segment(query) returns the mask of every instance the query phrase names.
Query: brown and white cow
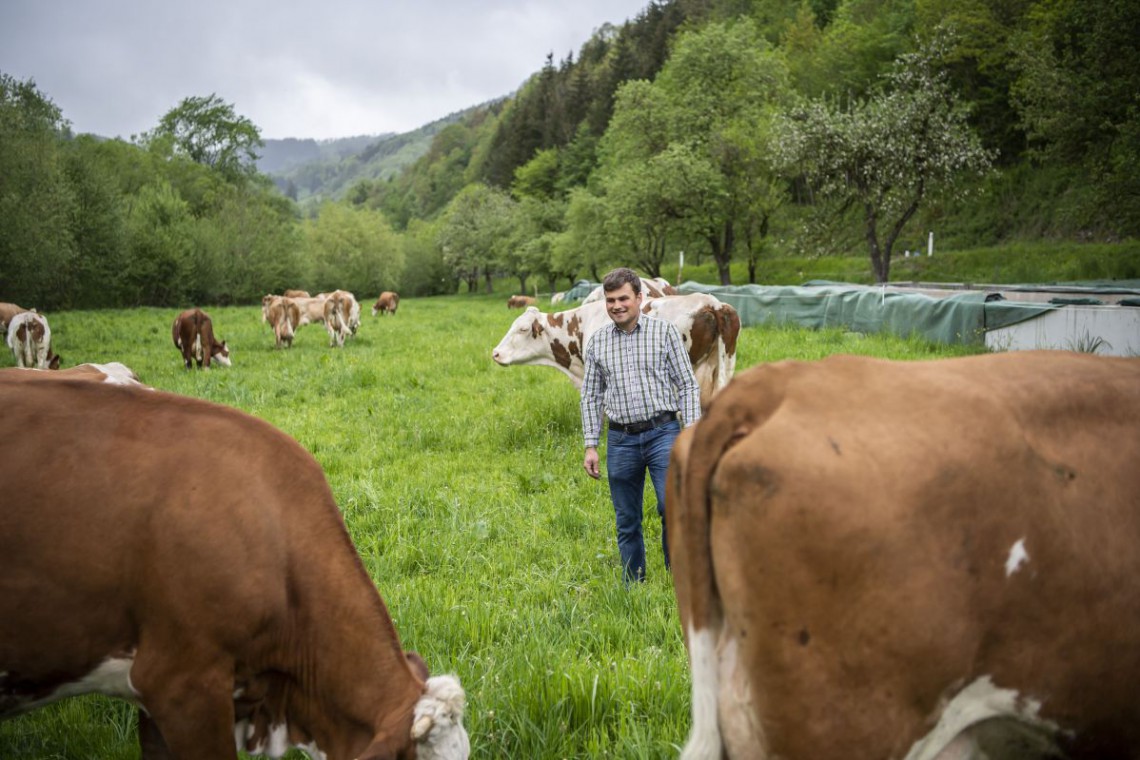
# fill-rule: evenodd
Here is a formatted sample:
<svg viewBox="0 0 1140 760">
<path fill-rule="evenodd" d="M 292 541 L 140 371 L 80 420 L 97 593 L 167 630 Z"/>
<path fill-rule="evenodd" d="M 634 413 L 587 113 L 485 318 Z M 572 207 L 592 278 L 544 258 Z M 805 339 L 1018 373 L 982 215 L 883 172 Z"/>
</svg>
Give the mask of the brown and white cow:
<svg viewBox="0 0 1140 760">
<path fill-rule="evenodd" d="M 308 291 L 297 289 L 286 289 L 283 294 L 285 297 L 296 298 L 307 298 L 311 297 Z"/>
<path fill-rule="evenodd" d="M 15 304 L 14 303 L 0 302 L 0 333 L 6 335 L 8 326 L 12 319 L 18 314 L 25 312 L 29 310 Z"/>
<path fill-rule="evenodd" d="M 297 329 L 301 323 L 301 311 L 295 299 L 282 296 L 271 295 L 263 298 L 263 318 L 272 328 L 275 338 L 275 344 L 277 348 L 290 348 Z"/>
<path fill-rule="evenodd" d="M 899 362 L 853 357 L 762 365 L 743 373 L 715 398 L 699 423 L 683 432 L 672 452 L 666 502 L 673 579 L 692 672 L 693 725 L 682 759 L 777 758 L 784 760 L 1038 758 L 1053 750 L 1072 760 L 1136 759 L 1140 738 L 1140 466 L 1140 361 L 1063 352 L 1015 352 L 935 361 Z"/>
<path fill-rule="evenodd" d="M 172 337 L 175 347 L 179 349 L 187 369 L 191 368 L 194 362 L 199 367 L 210 368 L 213 360 L 226 367 L 231 366 L 230 352 L 225 340 L 218 341 L 214 334 L 210 317 L 198 307 L 182 311 L 175 319 L 172 325 Z"/>
<path fill-rule="evenodd" d="M 532 306 L 536 303 L 535 298 L 531 296 L 521 295 L 513 295 L 508 298 L 507 305 L 507 309 L 520 308 L 524 308 Z"/>
<path fill-rule="evenodd" d="M 8 323 L 6 341 L 14 356 L 18 367 L 57 370 L 62 359 L 52 351 L 51 330 L 45 316 L 33 310 L 16 313 Z"/>
<path fill-rule="evenodd" d="M 300 320 L 297 325 L 298 327 L 308 324 L 324 323 L 325 317 L 325 302 L 330 293 L 320 293 L 312 297 L 293 297 L 292 299 L 298 307 L 300 311 Z"/>
<path fill-rule="evenodd" d="M 19 441 L 0 461 L 0 672 L 0 719 L 73 695 L 98 691 L 139 705 L 142 757 L 187 760 L 237 759 L 237 749 L 279 757 L 291 744 L 325 760 L 369 759 L 466 760 L 470 745 L 461 721 L 465 696 L 455 676 L 428 677 L 422 659 L 403 650 L 390 616 L 351 542 L 320 465 L 300 445 L 271 425 L 235 409 L 165 392 L 102 384 L 46 373 L 0 372 L 0 438 Z"/>
<path fill-rule="evenodd" d="M 149 388 L 142 383 L 136 373 L 124 364 L 119 362 L 110 362 L 106 363 L 84 363 L 65 369 L 60 369 L 55 372 L 59 377 L 70 377 L 91 382 L 104 383 L 115 385 L 130 385 Z M 27 368 L 0 369 L 0 373 L 25 372 L 41 373 L 47 370 Z"/>
<path fill-rule="evenodd" d="M 324 321 L 330 340 L 330 347 L 343 347 L 345 340 L 356 333 L 359 326 L 359 319 L 360 309 L 359 304 L 352 293 L 344 290 L 337 290 L 327 294 L 324 304 Z"/>
<path fill-rule="evenodd" d="M 641 291 L 646 299 L 659 298 L 668 295 L 679 295 L 678 291 L 674 288 L 663 278 L 649 278 L 641 277 L 642 287 Z M 597 301 L 604 301 L 604 287 L 599 285 L 582 300 L 583 305 Z"/>
<path fill-rule="evenodd" d="M 611 321 L 606 312 L 604 301 L 596 301 L 573 309 L 545 314 L 532 306 L 518 317 L 492 353 L 493 360 L 502 366 L 519 365 L 551 366 L 565 373 L 580 389 L 584 374 L 584 350 L 592 334 Z M 706 404 L 717 391 L 728 383 L 734 372 L 740 321 L 734 308 L 706 293 L 656 298 L 645 301 L 642 308 L 644 313 L 669 321 L 677 327 L 690 358 L 701 392 L 702 404 Z"/>
<path fill-rule="evenodd" d="M 385 291 L 380 294 L 372 308 L 372 316 L 379 314 L 395 314 L 397 310 L 399 302 L 399 297 L 398 293 L 391 291 Z"/>
</svg>

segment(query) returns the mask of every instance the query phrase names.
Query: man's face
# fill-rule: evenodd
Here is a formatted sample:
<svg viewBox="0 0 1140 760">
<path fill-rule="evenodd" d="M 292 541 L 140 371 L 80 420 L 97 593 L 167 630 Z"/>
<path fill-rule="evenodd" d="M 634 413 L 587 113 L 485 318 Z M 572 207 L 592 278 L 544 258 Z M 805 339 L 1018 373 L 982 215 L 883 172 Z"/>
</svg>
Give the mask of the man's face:
<svg viewBox="0 0 1140 760">
<path fill-rule="evenodd" d="M 619 328 L 628 331 L 632 330 L 636 325 L 643 299 L 643 295 L 639 293 L 634 293 L 632 286 L 628 283 L 624 283 L 618 290 L 605 292 L 606 309 L 609 316 Z"/>
</svg>

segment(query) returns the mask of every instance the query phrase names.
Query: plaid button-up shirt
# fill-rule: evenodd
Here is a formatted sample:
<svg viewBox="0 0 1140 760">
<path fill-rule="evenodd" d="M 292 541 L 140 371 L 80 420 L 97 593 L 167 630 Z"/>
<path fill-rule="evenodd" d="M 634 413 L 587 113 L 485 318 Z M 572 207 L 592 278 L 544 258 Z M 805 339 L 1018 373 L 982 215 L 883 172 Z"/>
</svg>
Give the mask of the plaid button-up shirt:
<svg viewBox="0 0 1140 760">
<path fill-rule="evenodd" d="M 581 393 L 581 414 L 586 447 L 596 447 L 601 436 L 603 410 L 608 419 L 623 424 L 645 421 L 661 413 L 679 411 L 685 427 L 694 423 L 701 417 L 700 390 L 677 328 L 671 322 L 641 314 L 633 331 L 628 334 L 611 322 L 592 335 L 585 351 L 585 372 Z"/>
</svg>

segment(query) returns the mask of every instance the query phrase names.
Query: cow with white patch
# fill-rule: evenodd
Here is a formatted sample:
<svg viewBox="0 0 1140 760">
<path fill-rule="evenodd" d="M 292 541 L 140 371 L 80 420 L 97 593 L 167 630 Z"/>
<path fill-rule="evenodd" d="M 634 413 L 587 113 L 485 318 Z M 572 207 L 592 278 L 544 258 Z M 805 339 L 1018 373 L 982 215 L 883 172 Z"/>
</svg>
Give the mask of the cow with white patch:
<svg viewBox="0 0 1140 760">
<path fill-rule="evenodd" d="M 290 348 L 297 328 L 301 323 L 301 311 L 294 298 L 273 295 L 264 297 L 263 302 L 263 320 L 270 325 L 275 337 L 275 344 L 277 348 Z"/>
<path fill-rule="evenodd" d="M 668 295 L 678 295 L 678 291 L 674 288 L 663 278 L 647 278 L 641 277 L 641 292 L 646 300 L 662 297 Z M 599 301 L 604 301 L 605 296 L 603 286 L 599 285 L 582 300 L 583 305 Z"/>
<path fill-rule="evenodd" d="M 59 369 L 54 372 L 60 377 L 71 377 L 92 382 L 116 385 L 129 385 L 147 388 L 140 380 L 135 372 L 121 362 L 110 362 L 106 363 L 84 363 L 65 369 Z M 27 368 L 10 368 L 1 370 L 0 373 L 17 372 L 28 372 L 41 373 L 47 370 Z"/>
<path fill-rule="evenodd" d="M 675 590 L 692 673 L 693 724 L 683 760 L 903 758 L 907 760 L 1067 757 L 1071 760 L 1136 759 L 1140 741 L 1140 481 L 1140 361 L 1064 352 L 1015 352 L 945 360 L 901 362 L 855 357 L 762 365 L 741 374 L 713 400 L 700 422 L 682 433 L 673 449 L 667 488 L 667 526 Z"/>
<path fill-rule="evenodd" d="M 455 676 L 429 677 L 421 658 L 404 652 L 391 618 L 352 544 L 321 467 L 298 443 L 267 423 L 232 408 L 174 394 L 63 377 L 56 373 L 0 372 L 0 438 L 21 442 L 0 456 L 0 718 L 14 716 L 65 697 L 95 691 L 138 704 L 143 759 L 236 760 L 238 750 L 278 757 L 291 745 L 325 760 L 466 760 L 470 747 L 462 722 L 465 696 Z"/>
<path fill-rule="evenodd" d="M 300 311 L 300 320 L 297 327 L 309 324 L 325 323 L 325 302 L 331 293 L 320 293 L 312 297 L 293 297 L 292 300 L 298 307 Z"/>
<path fill-rule="evenodd" d="M 6 341 L 14 356 L 18 367 L 57 370 L 60 365 L 61 358 L 53 352 L 50 326 L 45 316 L 33 310 L 16 313 L 9 321 L 6 336 Z"/>
<path fill-rule="evenodd" d="M 359 317 L 360 309 L 359 304 L 352 293 L 340 289 L 328 294 L 324 304 L 324 320 L 329 337 L 331 347 L 343 347 L 345 340 L 356 333 L 359 325 Z"/>
<path fill-rule="evenodd" d="M 214 334 L 211 318 L 198 307 L 182 311 L 175 319 L 172 325 L 172 337 L 174 345 L 181 353 L 186 369 L 191 369 L 194 362 L 199 367 L 210 368 L 213 360 L 226 367 L 231 366 L 230 351 L 225 340 L 218 341 Z"/>
<path fill-rule="evenodd" d="M 379 314 L 389 314 L 394 315 L 398 309 L 399 301 L 399 297 L 398 293 L 391 291 L 385 291 L 380 294 L 372 308 L 372 316 Z"/>
<path fill-rule="evenodd" d="M 507 309 L 520 308 L 526 308 L 535 304 L 536 302 L 535 298 L 531 296 L 521 295 L 513 295 L 508 298 L 507 305 Z"/>
<path fill-rule="evenodd" d="M 492 353 L 493 360 L 502 366 L 521 365 L 550 366 L 564 372 L 579 389 L 584 376 L 583 350 L 593 333 L 611 321 L 606 312 L 604 301 L 597 301 L 572 309 L 546 314 L 531 306 L 518 317 Z M 706 293 L 646 299 L 642 307 L 643 313 L 667 320 L 678 328 L 700 386 L 703 406 L 731 379 L 735 365 L 736 343 L 740 328 L 740 319 L 734 308 Z"/>
</svg>

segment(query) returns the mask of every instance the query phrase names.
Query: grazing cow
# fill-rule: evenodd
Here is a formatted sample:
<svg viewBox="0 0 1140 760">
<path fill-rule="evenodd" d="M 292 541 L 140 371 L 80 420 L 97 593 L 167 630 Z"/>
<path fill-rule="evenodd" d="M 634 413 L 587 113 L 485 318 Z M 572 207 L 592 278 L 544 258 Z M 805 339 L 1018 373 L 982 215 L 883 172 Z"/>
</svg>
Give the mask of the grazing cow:
<svg viewBox="0 0 1140 760">
<path fill-rule="evenodd" d="M 225 340 L 219 341 L 215 338 L 210 317 L 200 309 L 194 308 L 183 311 L 177 316 L 172 325 L 172 336 L 175 347 L 179 349 L 182 355 L 186 369 L 190 369 L 193 361 L 200 367 L 210 368 L 212 360 L 226 367 L 231 366 L 230 353 Z"/>
<path fill-rule="evenodd" d="M 356 333 L 359 325 L 359 305 L 353 294 L 347 291 L 337 290 L 328 294 L 324 302 L 324 320 L 330 339 L 330 347 L 343 347 L 346 338 Z"/>
<path fill-rule="evenodd" d="M 310 293 L 304 290 L 294 289 L 286 289 L 283 294 L 285 297 L 296 298 L 310 298 Z"/>
<path fill-rule="evenodd" d="M 536 302 L 534 297 L 523 295 L 513 295 L 508 298 L 507 305 L 507 309 L 518 308 L 526 308 L 535 304 Z"/>
<path fill-rule="evenodd" d="M 588 341 L 595 331 L 611 321 L 606 312 L 604 301 L 598 301 L 572 309 L 546 314 L 531 306 L 518 317 L 492 353 L 493 360 L 502 366 L 519 365 L 551 366 L 563 371 L 580 389 L 584 373 L 583 354 Z M 711 397 L 731 379 L 735 365 L 736 342 L 740 328 L 740 319 L 734 308 L 707 294 L 693 294 L 645 300 L 642 312 L 672 322 L 679 330 L 701 389 L 702 404 L 707 404 Z"/>
<path fill-rule="evenodd" d="M 328 293 L 321 293 L 312 297 L 295 297 L 293 300 L 300 310 L 300 320 L 297 326 L 301 326 L 314 323 L 323 323 L 325 319 L 325 302 L 330 294 Z"/>
<path fill-rule="evenodd" d="M 51 332 L 46 317 L 34 311 L 24 311 L 13 315 L 8 324 L 6 339 L 7 344 L 12 351 L 18 367 L 58 370 L 61 358 L 52 352 L 51 343 Z"/>
<path fill-rule="evenodd" d="M 562 302 L 565 298 L 566 292 L 554 292 L 551 296 L 551 305 L 555 305 Z"/>
<path fill-rule="evenodd" d="M 29 310 L 12 303 L 0 302 L 0 333 L 6 335 L 8 326 L 11 321 L 17 314 L 25 312 Z"/>
<path fill-rule="evenodd" d="M 372 308 L 372 315 L 383 314 L 395 314 L 397 310 L 399 302 L 399 296 L 396 292 L 390 291 L 383 291 L 380 295 Z"/>
<path fill-rule="evenodd" d="M 277 348 L 290 348 L 297 328 L 301 323 L 301 311 L 295 299 L 281 296 L 266 296 L 267 301 L 263 299 L 263 319 L 269 323 L 273 330 L 275 338 L 275 344 Z"/>
<path fill-rule="evenodd" d="M 897 362 L 855 356 L 762 365 L 741 374 L 715 399 L 699 423 L 683 432 L 672 451 L 666 501 L 673 579 L 692 672 L 692 729 L 682 759 L 838 760 L 854 757 L 920 759 L 1064 757 L 1076 760 L 1136 758 L 1140 743 L 1140 500 L 1140 361 L 1061 352 L 1015 352 L 935 361 Z"/>
<path fill-rule="evenodd" d="M 238 750 L 280 757 L 290 745 L 327 760 L 371 759 L 466 760 L 469 740 L 461 723 L 465 694 L 454 676 L 429 677 L 420 657 L 403 651 L 392 619 L 352 544 L 321 467 L 298 443 L 267 423 L 232 408 L 173 394 L 58 377 L 56 373 L 14 372 L 0 375 L 0 438 L 16 441 L 0 462 L 0 636 L 0 719 L 73 695 L 98 692 L 137 703 L 143 759 L 236 760 Z"/>
<path fill-rule="evenodd" d="M 653 298 L 658 298 L 668 295 L 677 295 L 678 291 L 662 278 L 647 278 L 641 277 L 642 291 L 646 300 Z M 599 285 L 582 300 L 583 305 L 599 301 L 604 301 L 604 287 Z"/>
</svg>

